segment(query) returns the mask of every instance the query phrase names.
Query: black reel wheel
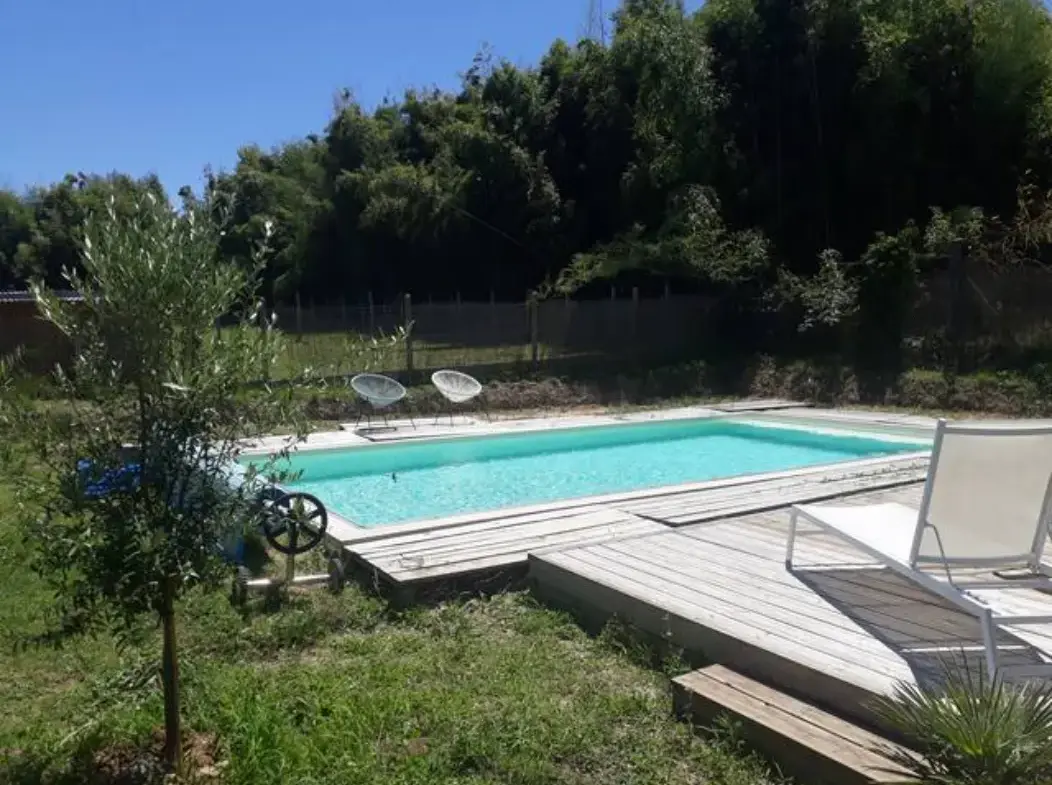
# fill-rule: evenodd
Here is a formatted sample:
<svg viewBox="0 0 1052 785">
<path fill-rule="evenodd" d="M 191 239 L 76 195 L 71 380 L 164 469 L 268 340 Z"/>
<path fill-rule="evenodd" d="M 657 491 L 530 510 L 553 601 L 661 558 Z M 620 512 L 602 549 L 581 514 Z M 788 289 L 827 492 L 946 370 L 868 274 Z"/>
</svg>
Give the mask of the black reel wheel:
<svg viewBox="0 0 1052 785">
<path fill-rule="evenodd" d="M 279 536 L 287 530 L 287 521 L 282 510 L 274 506 L 287 495 L 285 491 L 274 485 L 266 485 L 261 490 L 256 499 L 257 512 L 260 516 L 262 521 L 260 528 L 262 534 L 268 539 Z"/>
<path fill-rule="evenodd" d="M 322 502 L 316 497 L 308 493 L 292 492 L 273 496 L 268 502 L 268 513 L 263 529 L 266 540 L 276 550 L 287 555 L 301 555 L 316 547 L 324 538 L 328 520 L 327 512 Z"/>
</svg>

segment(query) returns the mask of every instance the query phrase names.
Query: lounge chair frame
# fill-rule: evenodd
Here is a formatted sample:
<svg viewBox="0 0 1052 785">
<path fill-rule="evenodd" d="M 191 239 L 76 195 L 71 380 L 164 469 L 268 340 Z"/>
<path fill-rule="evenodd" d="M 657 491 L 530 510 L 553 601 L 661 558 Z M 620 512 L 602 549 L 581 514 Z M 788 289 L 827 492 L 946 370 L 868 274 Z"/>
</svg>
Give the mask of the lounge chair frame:
<svg viewBox="0 0 1052 785">
<path fill-rule="evenodd" d="M 955 431 L 1001 438 L 1012 435 L 1052 435 L 1052 425 L 1030 426 L 993 426 L 950 424 L 941 419 L 936 424 L 932 455 L 920 505 L 917 511 L 917 523 L 908 561 L 902 561 L 847 533 L 820 516 L 822 505 L 806 506 L 793 505 L 790 513 L 785 565 L 790 572 L 794 570 L 793 556 L 797 537 L 807 534 L 834 534 L 876 561 L 964 611 L 977 617 L 981 625 L 988 679 L 995 680 L 1004 675 L 1022 678 L 1052 676 L 1052 663 L 1001 668 L 998 659 L 996 632 L 999 627 L 1034 625 L 1052 623 L 1052 615 L 1018 615 L 997 612 L 990 602 L 970 594 L 975 591 L 1033 589 L 1052 591 L 1052 572 L 1041 561 L 1052 528 L 1052 473 L 1046 486 L 1031 547 L 1028 552 L 994 558 L 954 558 L 946 554 L 938 528 L 928 520 L 945 435 Z M 929 528 L 935 537 L 941 555 L 937 557 L 921 556 L 920 551 L 923 535 Z M 975 569 L 988 568 L 997 579 L 969 580 L 953 573 L 958 568 Z M 817 532 L 797 532 L 800 518 L 819 528 Z M 996 577 L 1012 569 L 1024 571 L 1020 577 Z M 940 567 L 934 574 L 925 567 Z"/>
</svg>

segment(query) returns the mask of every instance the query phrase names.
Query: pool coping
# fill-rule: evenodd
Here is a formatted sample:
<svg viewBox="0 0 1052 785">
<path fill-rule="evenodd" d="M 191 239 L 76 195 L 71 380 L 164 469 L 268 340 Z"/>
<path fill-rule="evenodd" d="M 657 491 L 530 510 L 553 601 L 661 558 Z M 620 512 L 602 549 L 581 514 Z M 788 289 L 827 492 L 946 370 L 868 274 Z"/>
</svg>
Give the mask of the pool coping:
<svg viewBox="0 0 1052 785">
<path fill-rule="evenodd" d="M 834 468 L 848 472 L 857 470 L 859 474 L 876 476 L 910 463 L 928 459 L 931 451 L 915 451 L 874 458 L 827 463 L 783 471 L 738 475 L 706 481 L 659 486 L 611 494 L 573 497 L 545 503 L 493 509 L 445 517 L 370 526 L 360 525 L 330 510 L 326 537 L 340 545 L 359 544 L 371 541 L 409 534 L 450 529 L 544 513 L 568 511 L 603 505 L 617 505 L 649 499 L 762 483 L 779 479 L 788 479 L 825 474 Z"/>
<path fill-rule="evenodd" d="M 891 441 L 924 441 L 933 437 L 935 419 L 908 415 L 811 409 L 806 407 L 760 411 L 743 410 L 723 411 L 709 407 L 680 407 L 673 409 L 616 414 L 582 415 L 501 421 L 483 426 L 454 426 L 455 432 L 446 431 L 432 436 L 416 435 L 409 438 L 388 437 L 380 441 L 369 440 L 352 431 L 332 431 L 315 434 L 316 439 L 305 451 L 351 448 L 372 449 L 418 441 L 436 441 L 620 424 L 719 418 L 773 427 L 801 427 L 833 434 L 876 435 Z M 833 469 L 877 476 L 907 462 L 929 459 L 930 449 L 848 461 L 837 461 L 789 470 L 738 475 L 697 482 L 658 486 L 610 494 L 573 497 L 538 504 L 492 509 L 456 515 L 366 527 L 330 510 L 326 539 L 341 546 L 359 544 L 400 535 L 442 530 L 550 512 L 569 511 L 595 505 L 622 503 L 825 473 Z M 289 437 L 276 436 L 260 440 L 242 455 L 264 455 L 288 445 Z"/>
<path fill-rule="evenodd" d="M 504 420 L 486 423 L 474 419 L 467 425 L 408 431 L 401 435 L 396 429 L 412 427 L 409 421 L 396 421 L 392 430 L 371 438 L 349 424 L 341 426 L 341 430 L 321 431 L 310 434 L 302 443 L 292 435 L 275 435 L 245 442 L 241 456 L 266 455 L 286 448 L 291 452 L 312 452 L 339 449 L 380 448 L 387 445 L 423 441 L 438 441 L 607 426 L 632 423 L 667 422 L 717 418 L 738 421 L 754 421 L 789 424 L 840 434 L 847 428 L 857 433 L 874 433 L 886 438 L 909 440 L 925 439 L 934 428 L 935 419 L 906 416 L 876 420 L 864 417 L 843 417 L 842 413 L 808 408 L 768 410 L 721 410 L 708 407 L 680 407 L 672 409 L 614 414 L 555 416 Z"/>
</svg>

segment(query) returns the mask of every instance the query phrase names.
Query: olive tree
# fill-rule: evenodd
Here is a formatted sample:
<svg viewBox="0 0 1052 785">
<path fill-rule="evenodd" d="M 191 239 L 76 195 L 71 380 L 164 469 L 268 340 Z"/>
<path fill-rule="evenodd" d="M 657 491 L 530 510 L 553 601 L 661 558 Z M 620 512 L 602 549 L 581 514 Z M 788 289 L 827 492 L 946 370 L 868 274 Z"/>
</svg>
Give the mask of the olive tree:
<svg viewBox="0 0 1052 785">
<path fill-rule="evenodd" d="M 34 568 L 54 586 L 57 602 L 54 638 L 103 629 L 124 633 L 141 628 L 144 615 L 152 614 L 163 630 L 161 671 L 164 694 L 167 762 L 178 768 L 181 759 L 176 615 L 179 597 L 194 586 L 216 587 L 231 568 L 222 557 L 221 544 L 259 525 L 266 509 L 254 498 L 252 477 L 238 471 L 235 464 L 245 442 L 279 421 L 302 437 L 291 392 L 262 389 L 254 381 L 269 378 L 282 338 L 255 298 L 257 272 L 266 250 L 259 248 L 250 267 L 223 262 L 217 252 L 223 226 L 216 207 L 206 201 L 186 197 L 179 208 L 150 193 L 138 200 L 131 214 L 117 212 L 113 203 L 87 219 L 81 240 L 82 271 L 65 275 L 78 300 L 63 299 L 37 284 L 33 289 L 42 315 L 66 335 L 73 346 L 73 357 L 56 375 L 63 402 L 17 407 L 8 396 L 7 425 L 15 422 L 30 445 L 34 470 L 23 474 L 21 491 L 37 556 Z"/>
</svg>

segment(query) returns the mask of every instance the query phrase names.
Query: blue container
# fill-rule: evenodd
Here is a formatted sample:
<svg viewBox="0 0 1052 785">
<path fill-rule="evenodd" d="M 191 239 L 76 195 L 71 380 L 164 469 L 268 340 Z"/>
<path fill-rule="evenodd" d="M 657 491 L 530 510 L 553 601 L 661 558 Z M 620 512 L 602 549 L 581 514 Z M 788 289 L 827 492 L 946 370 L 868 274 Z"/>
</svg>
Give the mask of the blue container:
<svg viewBox="0 0 1052 785">
<path fill-rule="evenodd" d="M 93 472 L 94 463 L 89 459 L 80 459 L 77 463 L 77 470 L 81 485 L 81 491 L 86 499 L 101 499 L 112 493 L 122 491 L 127 492 L 135 490 L 141 485 L 142 465 L 136 462 L 126 463 L 119 468 L 106 470 L 100 476 Z M 246 542 L 241 532 L 233 533 L 218 545 L 224 559 L 236 565 L 245 566 L 247 561 Z"/>
<path fill-rule="evenodd" d="M 139 487 L 141 480 L 141 465 L 137 463 L 128 463 L 117 469 L 106 470 L 101 476 L 95 476 L 93 469 L 93 462 L 89 459 L 80 459 L 77 463 L 77 470 L 81 480 L 84 496 L 88 498 L 101 498 L 117 491 L 130 491 Z"/>
</svg>

